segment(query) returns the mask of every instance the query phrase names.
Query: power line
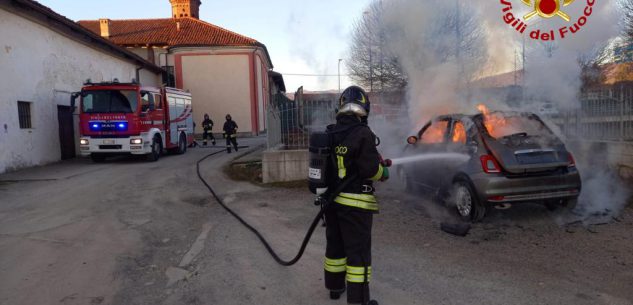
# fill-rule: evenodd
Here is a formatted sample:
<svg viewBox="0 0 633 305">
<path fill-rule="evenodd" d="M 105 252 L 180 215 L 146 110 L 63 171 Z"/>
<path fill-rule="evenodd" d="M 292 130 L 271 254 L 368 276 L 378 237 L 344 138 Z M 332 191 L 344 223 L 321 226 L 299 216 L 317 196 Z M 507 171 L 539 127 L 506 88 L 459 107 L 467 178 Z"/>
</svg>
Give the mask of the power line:
<svg viewBox="0 0 633 305">
<path fill-rule="evenodd" d="M 337 77 L 340 75 L 336 74 L 312 74 L 294 73 L 290 73 L 276 72 L 281 74 L 284 76 L 298 76 L 317 77 Z M 340 77 L 349 76 L 348 74 L 341 74 Z"/>
</svg>

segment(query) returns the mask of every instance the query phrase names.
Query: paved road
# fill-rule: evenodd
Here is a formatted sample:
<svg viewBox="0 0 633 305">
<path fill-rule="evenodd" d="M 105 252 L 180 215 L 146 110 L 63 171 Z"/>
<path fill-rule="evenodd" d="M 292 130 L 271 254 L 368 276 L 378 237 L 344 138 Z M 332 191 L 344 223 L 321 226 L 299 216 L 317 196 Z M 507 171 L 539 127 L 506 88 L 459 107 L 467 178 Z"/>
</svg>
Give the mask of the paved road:
<svg viewBox="0 0 633 305">
<path fill-rule="evenodd" d="M 156 164 L 127 159 L 98 164 L 80 160 L 0 176 L 0 210 L 0 304 L 287 304 L 345 304 L 344 300 L 330 302 L 323 288 L 322 259 L 324 245 L 323 228 L 318 229 L 302 260 L 294 267 L 281 267 L 272 260 L 258 240 L 212 200 L 195 176 L 195 161 L 213 150 L 195 149 L 182 156 L 166 156 Z M 382 212 L 375 218 L 373 296 L 385 304 L 633 304 L 633 210 L 627 209 L 615 223 L 587 228 L 580 225 L 562 227 L 557 224 L 558 215 L 538 205 L 527 205 L 493 213 L 484 223 L 476 224 L 466 238 L 451 236 L 437 230 L 444 211 L 430 203 L 402 193 L 395 181 L 379 188 Z M 229 181 L 221 173 L 222 167 L 236 155 L 222 154 L 203 163 L 202 172 L 228 204 L 261 230 L 284 258 L 294 257 L 305 230 L 317 210 L 312 204 L 312 197 L 306 190 L 263 187 Z M 261 139 L 242 140 L 242 144 L 254 146 L 263 143 Z"/>
</svg>

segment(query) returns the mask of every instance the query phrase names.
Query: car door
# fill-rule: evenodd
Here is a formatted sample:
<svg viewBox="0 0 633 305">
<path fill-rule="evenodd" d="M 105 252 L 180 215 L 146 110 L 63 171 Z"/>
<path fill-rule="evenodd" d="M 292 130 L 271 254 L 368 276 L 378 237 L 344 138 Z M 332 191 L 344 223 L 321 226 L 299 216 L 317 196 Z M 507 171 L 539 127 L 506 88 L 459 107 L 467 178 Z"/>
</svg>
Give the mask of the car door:
<svg viewBox="0 0 633 305">
<path fill-rule="evenodd" d="M 418 139 L 408 151 L 408 156 L 413 156 L 429 155 L 430 158 L 421 158 L 404 165 L 408 178 L 415 188 L 425 192 L 435 192 L 439 186 L 437 179 L 438 175 L 442 175 L 442 167 L 437 164 L 437 159 L 432 156 L 438 154 L 445 153 L 447 148 L 447 140 L 450 127 L 450 118 L 441 118 L 430 122 L 422 128 L 418 134 Z"/>
<path fill-rule="evenodd" d="M 469 159 L 453 157 L 458 155 L 464 155 L 468 156 L 472 154 L 472 147 L 475 140 L 471 138 L 473 133 L 469 131 L 464 122 L 461 119 L 455 118 L 451 120 L 450 126 L 450 130 L 446 146 L 446 152 L 448 153 L 445 158 L 438 159 L 438 166 L 443 169 L 443 174 L 438 177 L 438 183 L 440 187 L 450 186 L 455 175 L 465 166 Z"/>
</svg>

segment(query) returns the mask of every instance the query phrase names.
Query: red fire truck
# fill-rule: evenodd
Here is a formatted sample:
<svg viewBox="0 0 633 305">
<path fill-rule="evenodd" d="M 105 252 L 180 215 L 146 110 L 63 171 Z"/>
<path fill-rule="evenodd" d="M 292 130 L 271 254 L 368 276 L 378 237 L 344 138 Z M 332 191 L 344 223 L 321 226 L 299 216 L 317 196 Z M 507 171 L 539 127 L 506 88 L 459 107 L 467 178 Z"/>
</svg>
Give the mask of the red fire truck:
<svg viewBox="0 0 633 305">
<path fill-rule="evenodd" d="M 81 155 L 90 157 L 95 162 L 102 162 L 109 156 L 125 154 L 146 155 L 149 161 L 156 161 L 165 150 L 180 154 L 185 153 L 189 145 L 193 143 L 193 130 L 192 101 L 191 94 L 181 90 L 167 87 L 163 88 L 148 87 L 135 83 L 127 83 L 109 82 L 107 83 L 86 83 L 80 92 L 73 95 L 71 103 L 73 106 L 77 97 L 81 97 L 79 106 L 80 120 L 80 147 Z"/>
</svg>

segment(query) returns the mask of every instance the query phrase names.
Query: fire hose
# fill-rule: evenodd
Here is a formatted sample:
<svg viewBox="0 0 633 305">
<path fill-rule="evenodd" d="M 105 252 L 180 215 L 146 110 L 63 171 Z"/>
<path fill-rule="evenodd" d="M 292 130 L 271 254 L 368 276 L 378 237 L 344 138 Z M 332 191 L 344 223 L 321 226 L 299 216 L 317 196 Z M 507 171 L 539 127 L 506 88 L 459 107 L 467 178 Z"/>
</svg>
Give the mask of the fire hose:
<svg viewBox="0 0 633 305">
<path fill-rule="evenodd" d="M 352 175 L 344 179 L 333 192 L 324 194 L 326 198 L 321 198 L 322 207 L 312 222 L 301 244 L 299 251 L 295 257 L 288 261 L 282 259 L 272 248 L 267 240 L 262 235 L 259 231 L 246 221 L 238 214 L 226 205 L 220 196 L 215 191 L 211 185 L 203 178 L 200 172 L 200 164 L 208 158 L 227 150 L 223 149 L 209 154 L 197 161 L 196 168 L 197 175 L 200 180 L 207 188 L 219 204 L 229 213 L 233 216 L 243 225 L 256 235 L 276 262 L 284 266 L 291 266 L 298 262 L 302 256 L 312 235 L 318 224 L 323 217 L 326 210 L 329 205 L 340 192 L 352 181 L 356 178 L 356 175 Z M 241 148 L 247 148 L 245 147 L 238 147 Z"/>
</svg>

